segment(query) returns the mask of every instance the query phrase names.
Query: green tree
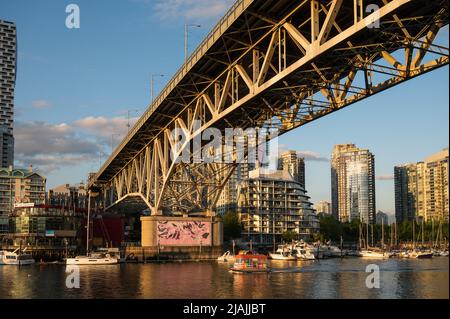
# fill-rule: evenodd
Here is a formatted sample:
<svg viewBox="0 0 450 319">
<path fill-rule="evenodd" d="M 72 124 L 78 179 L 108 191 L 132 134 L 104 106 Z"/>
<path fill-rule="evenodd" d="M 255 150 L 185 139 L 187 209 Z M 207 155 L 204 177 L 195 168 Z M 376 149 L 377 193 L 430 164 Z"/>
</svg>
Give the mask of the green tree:
<svg viewBox="0 0 450 319">
<path fill-rule="evenodd" d="M 342 224 L 333 217 L 334 216 L 323 216 L 320 220 L 320 232 L 326 242 L 328 240 L 336 241 L 340 241 L 340 238 L 343 232 L 343 229 Z"/>
<path fill-rule="evenodd" d="M 223 216 L 224 238 L 224 239 L 228 241 L 229 240 L 235 239 L 241 237 L 242 227 L 239 217 L 239 215 L 235 212 L 228 212 Z"/>
<path fill-rule="evenodd" d="M 298 235 L 298 234 L 292 231 L 287 231 L 283 233 L 282 236 L 283 241 L 288 243 L 293 241 L 293 240 L 297 239 Z"/>
</svg>

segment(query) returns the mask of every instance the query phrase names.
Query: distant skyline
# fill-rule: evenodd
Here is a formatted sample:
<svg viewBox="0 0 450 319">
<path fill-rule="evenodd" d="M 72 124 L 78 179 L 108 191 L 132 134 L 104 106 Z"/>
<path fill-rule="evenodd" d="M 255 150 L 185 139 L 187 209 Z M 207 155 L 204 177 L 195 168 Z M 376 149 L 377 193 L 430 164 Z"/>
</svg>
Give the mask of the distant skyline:
<svg viewBox="0 0 450 319">
<path fill-rule="evenodd" d="M 18 69 L 15 96 L 15 154 L 17 167 L 27 167 L 31 164 L 48 178 L 47 189 L 63 184 L 85 181 L 89 172 L 96 171 L 127 132 L 128 113 L 133 124 L 150 103 L 150 74 L 165 74 L 155 79 L 155 96 L 184 62 L 184 23 L 194 23 L 203 26 L 191 30 L 189 47 L 192 51 L 234 1 L 206 0 L 120 0 L 116 1 L 98 0 L 81 0 L 72 2 L 79 5 L 81 12 L 81 28 L 69 30 L 65 26 L 65 6 L 71 2 L 53 0 L 20 0 L 12 1 L 0 0 L 0 18 L 17 24 L 18 54 Z M 306 158 L 306 188 L 313 203 L 323 200 L 331 202 L 330 156 L 334 144 L 355 143 L 358 147 L 369 149 L 375 156 L 377 210 L 392 214 L 394 210 L 394 166 L 423 160 L 428 156 L 449 146 L 449 73 L 448 66 L 400 85 L 283 135 L 279 140 L 280 150 L 296 150 Z M 439 36 L 439 43 L 448 47 L 448 26 Z"/>
</svg>

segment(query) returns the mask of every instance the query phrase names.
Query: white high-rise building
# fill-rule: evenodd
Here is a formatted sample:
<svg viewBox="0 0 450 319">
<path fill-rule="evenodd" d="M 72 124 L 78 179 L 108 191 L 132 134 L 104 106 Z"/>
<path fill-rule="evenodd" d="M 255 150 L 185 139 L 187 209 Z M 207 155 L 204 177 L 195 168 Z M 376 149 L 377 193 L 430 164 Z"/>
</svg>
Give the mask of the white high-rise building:
<svg viewBox="0 0 450 319">
<path fill-rule="evenodd" d="M 332 167 L 332 214 L 339 220 L 343 222 L 349 222 L 356 219 L 364 223 L 375 223 L 375 163 L 373 154 L 369 150 L 357 148 L 354 144 L 343 144 L 334 146 L 331 165 Z"/>
<path fill-rule="evenodd" d="M 413 164 L 407 164 L 395 167 L 394 171 L 395 175 L 395 200 L 396 218 L 397 222 L 409 221 L 422 216 L 426 221 L 435 220 L 440 220 L 449 221 L 449 211 L 448 180 L 449 172 L 448 168 L 449 156 L 449 150 L 446 149 L 425 159 L 425 161 Z"/>
<path fill-rule="evenodd" d="M 297 152 L 295 151 L 289 151 L 282 154 L 278 161 L 278 170 L 283 170 L 289 172 L 296 181 L 304 188 L 306 188 L 305 177 L 305 163 L 304 158 L 298 157 Z"/>
<path fill-rule="evenodd" d="M 330 203 L 326 201 L 321 201 L 317 203 L 316 202 L 315 207 L 317 214 L 324 214 L 329 215 L 332 213 L 331 208 L 331 203 Z"/>
</svg>

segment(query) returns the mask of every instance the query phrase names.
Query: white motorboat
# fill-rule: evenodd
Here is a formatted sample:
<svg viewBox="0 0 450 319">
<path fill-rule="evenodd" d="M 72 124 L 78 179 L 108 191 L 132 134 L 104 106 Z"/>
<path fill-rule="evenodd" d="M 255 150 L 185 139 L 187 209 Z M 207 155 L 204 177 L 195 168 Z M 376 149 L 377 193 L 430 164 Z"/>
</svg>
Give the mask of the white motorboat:
<svg viewBox="0 0 450 319">
<path fill-rule="evenodd" d="M 234 262 L 235 260 L 235 256 L 229 251 L 227 251 L 221 256 L 216 259 L 220 262 Z"/>
<path fill-rule="evenodd" d="M 289 252 L 284 252 L 280 253 L 278 252 L 276 253 L 269 253 L 270 258 L 274 260 L 294 261 L 297 260 L 297 257 L 293 255 Z"/>
<path fill-rule="evenodd" d="M 403 251 L 399 254 L 400 258 L 412 258 L 421 259 L 432 258 L 433 256 L 433 252 L 429 251 L 411 250 L 409 251 Z"/>
<path fill-rule="evenodd" d="M 343 253 L 341 249 L 335 246 L 327 245 L 325 246 L 320 247 L 320 249 L 325 257 L 342 257 L 343 255 Z"/>
<path fill-rule="evenodd" d="M 411 253 L 411 257 L 414 258 L 420 259 L 431 258 L 433 257 L 433 253 L 430 251 L 424 251 L 416 250 Z"/>
<path fill-rule="evenodd" d="M 294 249 L 293 245 L 279 245 L 278 248 L 275 253 L 269 253 L 269 257 L 274 260 L 278 260 L 293 261 L 297 259 L 294 253 Z"/>
<path fill-rule="evenodd" d="M 390 254 L 386 252 L 369 250 L 361 250 L 359 253 L 359 257 L 375 259 L 385 259 L 390 258 Z"/>
<path fill-rule="evenodd" d="M 315 256 L 311 250 L 307 249 L 298 249 L 295 254 L 295 255 L 298 260 L 314 260 L 316 259 Z"/>
<path fill-rule="evenodd" d="M 18 266 L 26 265 L 30 265 L 35 263 L 35 261 L 30 254 L 25 254 L 26 248 L 21 254 L 19 249 L 16 249 L 16 250 L 12 252 L 6 251 L 0 251 L 0 265 L 20 265 Z"/>
</svg>

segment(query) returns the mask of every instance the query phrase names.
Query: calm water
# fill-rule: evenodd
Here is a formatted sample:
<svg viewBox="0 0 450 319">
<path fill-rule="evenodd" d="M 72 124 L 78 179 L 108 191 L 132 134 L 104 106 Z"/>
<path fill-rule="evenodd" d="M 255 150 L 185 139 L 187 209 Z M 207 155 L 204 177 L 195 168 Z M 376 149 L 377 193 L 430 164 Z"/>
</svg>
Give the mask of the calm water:
<svg viewBox="0 0 450 319">
<path fill-rule="evenodd" d="M 272 267 L 277 268 L 279 272 L 271 274 L 232 274 L 227 271 L 227 265 L 214 262 L 151 264 L 133 264 L 106 266 L 80 266 L 80 289 L 69 289 L 65 287 L 66 275 L 64 265 L 37 265 L 19 268 L 14 266 L 0 266 L 0 298 L 165 298 L 176 299 L 193 298 L 198 299 L 237 298 L 241 299 L 294 298 L 449 298 L 449 259 L 445 257 L 438 257 L 427 260 L 403 260 L 397 259 L 368 261 L 356 258 L 323 260 L 311 262 L 272 262 Z M 367 275 L 365 271 L 367 264 L 375 263 L 380 266 L 380 289 L 367 289 L 365 285 Z"/>
</svg>

